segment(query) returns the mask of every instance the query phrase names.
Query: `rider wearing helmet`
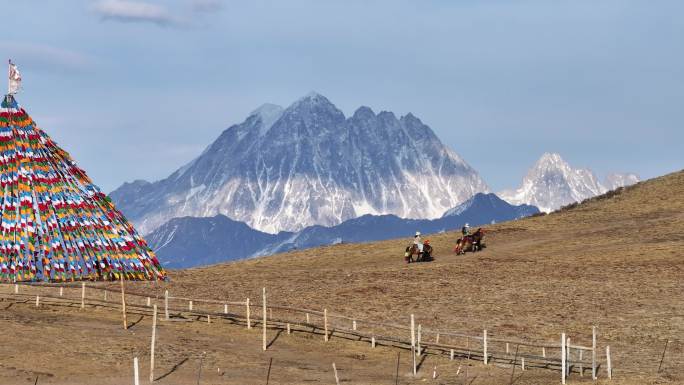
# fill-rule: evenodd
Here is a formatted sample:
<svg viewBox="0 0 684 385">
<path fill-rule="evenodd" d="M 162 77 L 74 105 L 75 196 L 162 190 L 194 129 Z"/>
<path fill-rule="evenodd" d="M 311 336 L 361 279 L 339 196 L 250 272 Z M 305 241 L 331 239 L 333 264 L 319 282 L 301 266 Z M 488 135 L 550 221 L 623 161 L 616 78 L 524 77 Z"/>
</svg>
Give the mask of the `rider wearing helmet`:
<svg viewBox="0 0 684 385">
<path fill-rule="evenodd" d="M 468 223 L 464 223 L 466 224 L 462 227 L 462 236 L 465 237 L 469 235 L 469 228 L 470 228 Z"/>
<path fill-rule="evenodd" d="M 423 252 L 423 244 L 421 240 L 421 234 L 419 231 L 415 234 L 413 243 L 416 245 L 421 253 Z"/>
</svg>

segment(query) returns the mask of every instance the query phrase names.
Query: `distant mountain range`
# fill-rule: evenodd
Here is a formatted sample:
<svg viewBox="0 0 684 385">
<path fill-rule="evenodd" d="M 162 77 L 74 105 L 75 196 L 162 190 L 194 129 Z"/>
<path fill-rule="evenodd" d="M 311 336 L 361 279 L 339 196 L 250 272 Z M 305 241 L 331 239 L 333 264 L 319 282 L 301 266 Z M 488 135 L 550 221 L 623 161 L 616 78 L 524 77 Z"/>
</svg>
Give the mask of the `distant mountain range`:
<svg viewBox="0 0 684 385">
<path fill-rule="evenodd" d="M 195 159 L 160 181 L 152 182 L 140 180 L 123 184 L 109 195 L 117 206 L 147 238 L 168 267 L 185 267 L 342 242 L 361 242 L 408 236 L 419 230 L 427 233 L 459 228 L 463 223 L 484 224 L 519 218 L 541 210 L 548 212 L 639 180 L 635 174 L 610 174 L 602 184 L 589 169 L 574 169 L 557 154 L 545 153 L 527 173 L 520 188 L 501 192 L 499 196 L 487 194 L 488 188 L 477 172 L 452 150 L 443 145 L 431 129 L 410 113 L 399 118 L 391 112 L 374 113 L 369 107 L 360 107 L 348 118 L 324 96 L 312 92 L 286 108 L 267 103 L 249 115 L 244 122 L 229 127 Z"/>
<path fill-rule="evenodd" d="M 458 229 L 466 223 L 474 226 L 517 219 L 540 212 L 537 208 L 526 205 L 514 206 L 507 203 L 493 194 L 478 193 L 462 204 L 448 211 L 441 218 L 430 220 L 403 219 L 393 215 L 366 215 L 346 221 L 338 225 L 329 227 L 317 225 L 308 227 L 296 233 L 286 232 L 271 234 L 252 229 L 243 223 L 232 220 L 223 215 L 207 218 L 186 217 L 173 219 L 158 228 L 146 237 L 151 246 L 165 266 L 173 268 L 182 268 L 224 262 L 230 260 L 270 254 L 296 249 L 304 249 L 329 244 L 365 242 L 405 237 L 409 242 L 416 230 L 426 234 Z"/>
<path fill-rule="evenodd" d="M 298 231 L 310 225 L 332 226 L 366 214 L 392 214 L 405 218 L 435 218 L 479 192 L 485 192 L 489 189 L 475 170 L 453 151 L 442 144 L 430 128 L 410 113 L 398 118 L 391 112 L 374 113 L 369 107 L 361 107 L 348 118 L 324 96 L 313 92 L 284 109 L 274 105 L 265 105 L 255 111 L 243 122 L 226 129 L 200 156 L 159 182 L 136 181 L 124 184 L 109 195 L 142 233 L 149 233 L 175 217 L 208 217 L 221 214 L 261 231 L 275 234 L 281 231 Z"/>
<path fill-rule="evenodd" d="M 497 193 L 501 198 L 512 204 L 528 204 L 533 205 L 545 212 L 553 211 L 563 206 L 602 194 L 610 190 L 639 182 L 639 178 L 634 174 L 609 174 L 603 185 L 590 169 L 573 168 L 556 153 L 545 153 L 541 157 L 529 171 L 523 179 L 521 187 L 516 190 L 508 190 Z"/>
</svg>

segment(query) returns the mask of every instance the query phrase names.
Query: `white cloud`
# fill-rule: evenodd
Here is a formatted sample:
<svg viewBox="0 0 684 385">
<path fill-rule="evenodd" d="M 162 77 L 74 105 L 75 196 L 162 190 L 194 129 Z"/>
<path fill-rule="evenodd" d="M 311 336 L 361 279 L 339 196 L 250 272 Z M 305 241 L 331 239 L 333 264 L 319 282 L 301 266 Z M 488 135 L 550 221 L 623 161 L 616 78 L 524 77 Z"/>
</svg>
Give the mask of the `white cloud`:
<svg viewBox="0 0 684 385">
<path fill-rule="evenodd" d="M 139 1 L 117 0 L 100 0 L 94 6 L 94 10 L 104 19 L 108 19 L 126 22 L 148 22 L 160 25 L 174 25 L 179 23 L 179 20 L 174 17 L 166 7 L 148 2 Z"/>
<path fill-rule="evenodd" d="M 96 59 L 86 54 L 58 47 L 34 43 L 22 43 L 0 42 L 0 51 L 5 52 L 7 56 L 11 58 L 21 67 L 43 70 L 54 71 L 54 70 L 63 71 L 78 72 L 90 69 L 96 64 Z"/>
</svg>

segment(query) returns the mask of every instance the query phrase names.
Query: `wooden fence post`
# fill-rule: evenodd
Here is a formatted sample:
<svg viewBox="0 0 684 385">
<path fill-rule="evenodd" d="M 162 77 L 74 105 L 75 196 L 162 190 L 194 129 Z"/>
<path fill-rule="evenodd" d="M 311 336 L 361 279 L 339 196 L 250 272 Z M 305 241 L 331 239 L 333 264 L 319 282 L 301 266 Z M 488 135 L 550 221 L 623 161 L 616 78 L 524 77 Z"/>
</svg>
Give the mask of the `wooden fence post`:
<svg viewBox="0 0 684 385">
<path fill-rule="evenodd" d="M 487 331 L 485 328 L 483 331 L 483 362 L 486 366 L 488 363 L 488 356 L 487 349 L 488 351 L 487 340 Z"/>
<path fill-rule="evenodd" d="M 566 384 L 566 340 L 565 333 L 561 333 L 561 366 L 562 380 L 562 384 Z"/>
<path fill-rule="evenodd" d="M 121 296 L 122 300 L 122 312 L 124 329 L 127 330 L 127 318 L 126 311 L 125 290 L 123 274 L 123 271 L 120 275 Z M 136 366 L 137 364 L 137 357 L 136 359 Z"/>
<path fill-rule="evenodd" d="M 439 344 L 440 335 L 438 332 L 435 339 L 435 343 L 438 344 Z"/>
<path fill-rule="evenodd" d="M 228 314 L 228 305 L 226 304 L 224 304 L 224 314 Z"/>
<path fill-rule="evenodd" d="M 84 309 L 85 305 L 85 282 L 82 282 L 81 301 L 81 309 Z"/>
<path fill-rule="evenodd" d="M 415 315 L 411 314 L 410 320 L 411 328 L 410 326 L 411 332 L 411 345 L 412 359 L 412 363 L 413 375 L 415 376 L 417 372 L 416 367 L 415 343 L 415 325 L 414 316 Z"/>
<path fill-rule="evenodd" d="M 14 290 L 15 294 L 18 294 L 19 292 L 19 285 L 17 284 L 14 285 Z"/>
<path fill-rule="evenodd" d="M 418 324 L 417 331 L 417 356 L 420 357 L 422 352 L 421 344 L 422 334 L 422 328 L 421 324 Z"/>
<path fill-rule="evenodd" d="M 63 295 L 63 287 L 60 287 L 59 294 L 60 297 L 64 296 Z"/>
<path fill-rule="evenodd" d="M 104 301 L 107 301 L 107 290 L 104 290 Z"/>
<path fill-rule="evenodd" d="M 36 297 L 35 306 L 38 307 L 39 307 L 39 296 L 37 295 Z"/>
<path fill-rule="evenodd" d="M 168 304 L 169 298 L 169 291 L 167 290 L 165 290 L 165 300 L 164 298 L 165 306 L 165 318 L 168 322 L 169 318 L 169 308 Z"/>
<path fill-rule="evenodd" d="M 336 384 L 337 385 L 339 385 L 339 379 L 338 374 L 335 363 L 332 364 L 335 378 Z"/>
<path fill-rule="evenodd" d="M 267 349 L 267 343 L 266 338 L 267 340 L 267 334 L 266 330 L 267 326 L 267 314 L 266 295 L 266 291 L 265 286 L 263 289 L 262 287 L 263 299 L 262 308 L 263 318 L 263 322 L 262 331 L 263 329 L 262 338 L 262 347 L 264 351 Z"/>
<path fill-rule="evenodd" d="M 188 303 L 188 307 L 189 311 L 193 311 L 193 302 L 191 299 Z"/>
<path fill-rule="evenodd" d="M 579 349 L 579 359 L 578 357 L 579 363 L 580 377 L 583 377 L 583 372 L 584 370 L 582 361 L 583 359 L 583 349 Z"/>
<path fill-rule="evenodd" d="M 597 330 L 596 326 L 592 326 L 592 379 L 595 380 L 597 379 L 597 370 L 596 372 L 597 367 L 596 363 L 597 357 L 596 350 L 597 346 Z"/>
<path fill-rule="evenodd" d="M 352 324 L 352 328 L 355 332 L 357 329 L 357 323 L 355 319 L 353 319 Z"/>
<path fill-rule="evenodd" d="M 139 385 L 139 372 L 138 357 L 134 357 L 134 385 Z"/>
<path fill-rule="evenodd" d="M 328 342 L 328 324 L 327 309 L 324 309 L 324 341 Z"/>
<path fill-rule="evenodd" d="M 544 357 L 545 359 L 546 355 L 545 347 L 542 347 L 542 357 Z"/>
<path fill-rule="evenodd" d="M 152 332 L 151 342 L 150 357 L 150 383 L 154 382 L 154 377 L 155 355 L 156 330 L 157 318 L 157 304 L 154 304 L 153 309 Z"/>
<path fill-rule="evenodd" d="M 146 306 L 150 307 L 151 305 L 151 297 L 147 297 L 147 301 Z"/>
<path fill-rule="evenodd" d="M 246 316 L 247 328 L 250 329 L 251 329 L 251 325 L 250 310 L 250 300 L 248 297 L 246 300 Z"/>
<path fill-rule="evenodd" d="M 291 334 L 291 327 L 290 323 L 288 323 L 286 324 L 287 332 L 288 335 Z"/>
<path fill-rule="evenodd" d="M 570 344 L 571 346 L 571 341 L 570 337 L 567 337 L 566 346 L 566 371 L 568 379 L 570 377 L 571 369 L 571 357 L 572 359 Z"/>
<path fill-rule="evenodd" d="M 610 346 L 606 346 L 606 356 L 607 370 L 607 374 L 609 379 L 612 379 L 612 367 L 610 353 Z"/>
<path fill-rule="evenodd" d="M 454 358 L 454 349 L 450 349 L 450 360 L 453 360 Z"/>
<path fill-rule="evenodd" d="M 371 339 L 371 347 L 374 348 L 376 347 L 376 341 L 375 336 L 372 336 Z"/>
<path fill-rule="evenodd" d="M 521 367 L 524 372 L 525 369 L 525 360 L 523 356 L 521 359 Z"/>
<path fill-rule="evenodd" d="M 309 324 L 310 324 L 310 318 L 309 313 L 306 313 L 306 323 Z"/>
</svg>

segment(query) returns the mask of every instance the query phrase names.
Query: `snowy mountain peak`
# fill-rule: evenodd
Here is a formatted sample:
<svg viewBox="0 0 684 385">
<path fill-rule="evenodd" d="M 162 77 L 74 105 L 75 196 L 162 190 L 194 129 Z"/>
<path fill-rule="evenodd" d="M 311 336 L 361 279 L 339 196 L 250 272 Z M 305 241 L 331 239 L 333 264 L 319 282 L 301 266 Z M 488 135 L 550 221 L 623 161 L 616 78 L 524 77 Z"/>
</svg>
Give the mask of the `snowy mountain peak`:
<svg viewBox="0 0 684 385">
<path fill-rule="evenodd" d="M 337 110 L 335 106 L 329 99 L 322 95 L 314 91 L 312 91 L 303 97 L 294 102 L 288 109 L 309 108 L 316 107 L 323 108 L 327 108 Z"/>
<path fill-rule="evenodd" d="M 345 120 L 344 114 L 331 102 L 325 96 L 312 92 L 292 104 L 283 112 L 282 119 L 285 121 L 283 125 L 288 129 L 297 124 L 296 122 L 302 123 L 309 128 L 315 128 L 315 126 L 326 128 Z"/>
<path fill-rule="evenodd" d="M 361 106 L 354 112 L 353 117 L 355 119 L 364 120 L 373 119 L 377 117 L 371 108 L 366 106 Z"/>
<path fill-rule="evenodd" d="M 530 204 L 536 206 L 542 211 L 549 212 L 568 204 L 601 194 L 607 191 L 590 169 L 573 168 L 556 153 L 544 153 L 524 177 L 521 187 L 513 191 L 502 191 L 499 196 L 510 203 L 515 204 Z"/>
<path fill-rule="evenodd" d="M 202 154 L 166 179 L 136 188 L 121 188 L 111 193 L 112 199 L 123 204 L 119 206 L 146 234 L 172 218 L 185 216 L 206 217 L 221 214 L 266 232 L 296 231 L 313 224 L 330 226 L 366 214 L 393 214 L 406 218 L 438 218 L 445 212 L 478 192 L 487 191 L 487 187 L 476 172 L 454 152 L 442 144 L 429 127 L 411 115 L 398 120 L 394 114 L 384 111 L 376 116 L 370 108 L 360 107 L 352 118 L 348 118 L 324 96 L 313 92 L 283 110 L 270 106 L 259 108 L 243 122 L 227 129 Z M 255 134 L 256 130 L 263 131 L 265 135 Z"/>
<path fill-rule="evenodd" d="M 390 111 L 381 111 L 381 112 L 377 114 L 378 119 L 382 120 L 385 124 L 389 125 L 393 125 L 399 123 L 399 121 L 394 113 Z"/>
<path fill-rule="evenodd" d="M 417 124 L 422 124 L 422 121 L 410 112 L 403 116 L 402 116 L 400 120 Z"/>
<path fill-rule="evenodd" d="M 310 99 L 311 100 L 315 100 L 317 99 L 324 100 L 329 103 L 329 100 L 324 96 L 316 91 L 312 90 L 298 100 L 299 101 Z"/>
<path fill-rule="evenodd" d="M 559 153 L 549 152 L 544 152 L 538 161 L 541 162 L 564 162 L 564 161 Z"/>
<path fill-rule="evenodd" d="M 547 152 L 540 157 L 536 163 L 534 168 L 551 168 L 567 166 L 569 167 L 568 163 L 563 160 L 559 153 L 551 153 Z"/>
<path fill-rule="evenodd" d="M 542 211 L 549 212 L 571 203 L 578 202 L 591 197 L 602 194 L 609 190 L 638 182 L 638 177 L 633 174 L 611 174 L 606 179 L 606 185 L 602 184 L 591 170 L 580 168 L 572 168 L 558 153 L 544 153 L 524 177 L 521 187 L 516 190 L 502 191 L 499 196 L 510 203 L 515 204 L 525 203 L 537 206 Z"/>
<path fill-rule="evenodd" d="M 617 188 L 632 185 L 637 183 L 641 180 L 638 175 L 631 173 L 614 173 L 607 175 L 604 181 L 604 184 L 608 190 L 613 190 Z"/>
<path fill-rule="evenodd" d="M 260 120 L 260 132 L 263 136 L 273 125 L 282 115 L 284 111 L 283 107 L 274 104 L 266 103 L 261 106 L 248 115 L 251 117 L 255 117 Z"/>
</svg>

